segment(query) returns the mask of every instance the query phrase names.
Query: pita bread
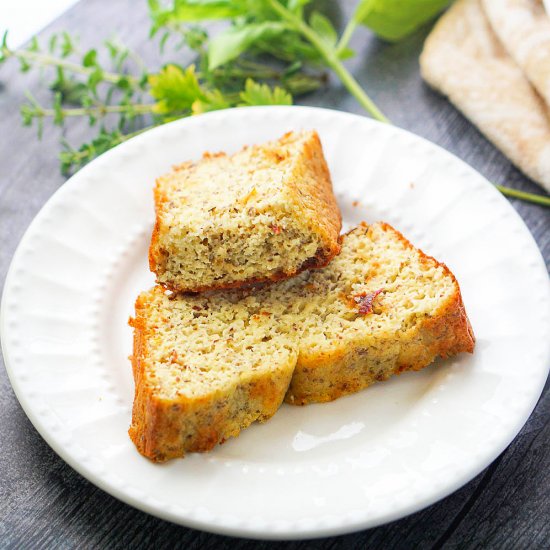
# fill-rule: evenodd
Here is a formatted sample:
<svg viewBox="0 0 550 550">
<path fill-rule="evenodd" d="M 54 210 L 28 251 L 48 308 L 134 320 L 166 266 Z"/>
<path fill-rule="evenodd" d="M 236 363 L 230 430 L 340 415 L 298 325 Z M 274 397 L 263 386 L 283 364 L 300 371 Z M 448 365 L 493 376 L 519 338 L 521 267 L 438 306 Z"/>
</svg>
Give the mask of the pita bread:
<svg viewBox="0 0 550 550">
<path fill-rule="evenodd" d="M 444 94 L 517 166 L 526 174 L 550 192 L 550 122 L 545 104 L 531 86 L 521 70 L 501 45 L 491 28 L 481 5 L 481 0 L 458 0 L 440 19 L 426 41 L 420 60 L 422 75 L 429 84 Z"/>
<path fill-rule="evenodd" d="M 482 0 L 482 4 L 491 26 L 503 45 L 545 101 L 550 105 L 550 20 L 540 0 Z"/>
</svg>

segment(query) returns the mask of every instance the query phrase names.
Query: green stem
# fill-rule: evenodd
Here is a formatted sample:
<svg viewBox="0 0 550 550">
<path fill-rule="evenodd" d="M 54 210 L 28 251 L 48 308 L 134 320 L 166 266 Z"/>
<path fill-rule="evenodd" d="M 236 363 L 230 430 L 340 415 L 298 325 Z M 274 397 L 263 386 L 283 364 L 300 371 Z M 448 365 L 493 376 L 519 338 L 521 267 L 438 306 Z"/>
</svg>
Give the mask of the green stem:
<svg viewBox="0 0 550 550">
<path fill-rule="evenodd" d="M 529 193 L 500 185 L 494 185 L 503 195 L 514 198 L 540 205 L 550 207 L 550 196 L 546 196 L 542 195 Z"/>
<path fill-rule="evenodd" d="M 271 7 L 297 31 L 301 34 L 317 49 L 324 59 L 326 63 L 337 75 L 348 90 L 357 100 L 375 119 L 386 123 L 390 122 L 369 97 L 351 74 L 347 70 L 339 59 L 334 49 L 327 46 L 317 33 L 300 18 L 295 15 L 284 6 L 277 0 L 269 0 Z"/>
<path fill-rule="evenodd" d="M 357 23 L 354 17 L 352 17 L 347 24 L 338 43 L 336 47 L 336 52 L 338 56 L 346 47 L 347 47 L 352 36 L 357 26 Z"/>
<path fill-rule="evenodd" d="M 38 63 L 44 66 L 51 66 L 63 68 L 71 72 L 88 76 L 96 69 L 85 66 L 75 63 L 47 54 L 25 50 L 14 50 L 4 47 L 1 52 L 5 58 L 12 57 L 26 61 Z M 134 87 L 139 88 L 139 81 L 134 77 L 122 74 L 107 72 L 102 72 L 102 78 L 104 81 L 116 84 L 125 79 Z"/>
<path fill-rule="evenodd" d="M 367 16 L 371 13 L 374 6 L 373 0 L 364 0 L 357 3 L 357 5 L 353 15 L 346 26 L 342 35 L 337 45 L 336 50 L 338 55 L 347 47 L 352 36 L 359 22 L 365 20 Z"/>
<path fill-rule="evenodd" d="M 221 68 L 213 70 L 213 75 L 216 77 L 223 77 L 244 79 L 248 78 L 259 79 L 280 79 L 281 75 L 280 71 L 264 69 L 266 70 L 254 69 L 242 69 L 238 67 L 229 67 L 227 68 Z M 199 72 L 197 75 L 200 78 L 204 78 L 203 74 Z"/>
<path fill-rule="evenodd" d="M 336 58 L 335 62 L 330 66 L 346 87 L 364 108 L 377 120 L 386 123 L 390 123 L 389 119 L 382 113 L 354 78 L 347 70 L 340 61 Z"/>
<path fill-rule="evenodd" d="M 267 64 L 254 61 L 247 59 L 236 59 L 236 65 L 243 70 L 248 70 L 260 73 L 264 72 L 268 73 L 270 72 L 277 77 L 281 72 L 276 69 L 272 66 Z"/>
</svg>

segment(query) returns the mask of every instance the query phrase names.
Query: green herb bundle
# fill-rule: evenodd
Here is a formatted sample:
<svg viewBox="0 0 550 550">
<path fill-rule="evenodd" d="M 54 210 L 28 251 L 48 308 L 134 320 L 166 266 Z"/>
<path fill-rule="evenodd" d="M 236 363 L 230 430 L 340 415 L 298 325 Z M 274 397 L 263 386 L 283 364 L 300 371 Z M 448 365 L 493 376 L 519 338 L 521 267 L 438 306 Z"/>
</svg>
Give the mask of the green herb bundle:
<svg viewBox="0 0 550 550">
<path fill-rule="evenodd" d="M 168 40 L 176 40 L 177 48 L 186 47 L 196 55 L 193 64 L 182 66 L 175 60 L 168 61 L 159 72 L 150 72 L 138 56 L 116 41 L 105 42 L 105 52 L 93 49 L 80 53 L 75 39 L 64 33 L 52 37 L 44 50 L 35 40 L 24 50 L 11 50 L 5 34 L 0 47 L 0 62 L 11 57 L 18 59 L 24 72 L 34 67 L 52 67 L 54 76 L 49 85 L 53 93 L 52 105 L 45 107 L 29 94 L 27 103 L 21 109 L 24 125 L 37 125 L 40 137 L 45 118 L 51 117 L 55 125 L 63 126 L 70 117 L 86 117 L 90 125 L 98 128 L 97 136 L 76 148 L 65 142 L 60 157 L 62 172 L 68 173 L 77 169 L 98 155 L 148 128 L 179 118 L 224 108 L 254 105 L 290 105 L 294 97 L 311 92 L 326 84 L 328 72 L 335 75 L 358 102 L 373 118 L 383 122 L 390 122 L 346 68 L 344 61 L 356 54 L 347 46 L 357 26 L 365 25 L 385 40 L 399 40 L 433 17 L 448 4 L 450 0 L 360 0 L 340 35 L 330 20 L 313 0 L 173 0 L 167 5 L 159 0 L 149 0 L 152 39 L 158 37 L 162 51 Z M 550 206 L 550 198 L 498 187 L 505 194 Z M 223 28 L 211 37 L 204 25 L 213 21 L 224 22 Z M 99 59 L 108 59 L 108 67 Z"/>
</svg>

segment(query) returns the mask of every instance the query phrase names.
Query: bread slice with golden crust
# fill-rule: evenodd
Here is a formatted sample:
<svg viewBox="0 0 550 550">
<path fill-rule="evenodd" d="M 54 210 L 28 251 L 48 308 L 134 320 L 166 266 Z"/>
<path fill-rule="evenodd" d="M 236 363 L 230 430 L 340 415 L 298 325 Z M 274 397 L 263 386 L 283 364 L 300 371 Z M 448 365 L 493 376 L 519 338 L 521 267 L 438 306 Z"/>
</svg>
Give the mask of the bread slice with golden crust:
<svg viewBox="0 0 550 550">
<path fill-rule="evenodd" d="M 340 251 L 339 236 L 342 219 L 332 191 L 331 180 L 318 135 L 315 131 L 288 132 L 278 140 L 246 148 L 230 157 L 224 153 L 205 154 L 199 162 L 187 162 L 175 167 L 173 171 L 157 180 L 155 190 L 156 221 L 149 251 L 150 269 L 157 274 L 157 282 L 174 291 L 195 292 L 215 289 L 239 287 L 265 281 L 273 281 L 288 278 L 305 269 L 323 267 Z"/>
<path fill-rule="evenodd" d="M 363 224 L 345 236 L 341 254 L 324 270 L 303 276 L 303 284 L 292 285 L 289 309 L 297 318 L 295 322 L 300 326 L 299 356 L 285 401 L 294 405 L 330 401 L 347 394 L 355 392 L 407 370 L 419 370 L 431 364 L 436 357 L 446 357 L 462 352 L 473 352 L 475 339 L 463 304 L 458 282 L 448 268 L 414 247 L 397 231 L 384 222 L 368 226 Z"/>
<path fill-rule="evenodd" d="M 288 403 L 301 405 L 332 400 L 407 370 L 418 370 L 431 364 L 435 358 L 474 350 L 474 336 L 463 305 L 458 283 L 447 267 L 415 248 L 397 231 L 386 223 L 364 224 L 344 236 L 341 253 L 324 269 L 307 271 L 294 278 L 261 288 L 169 297 L 158 287 L 141 295 L 136 304 L 136 318 L 132 321 L 135 337 L 133 360 L 136 394 L 130 435 L 142 454 L 158 462 L 187 452 L 210 450 L 216 443 L 236 434 L 255 420 L 263 421 L 272 415 L 284 398 Z"/>
<path fill-rule="evenodd" d="M 189 295 L 176 298 L 168 296 L 162 287 L 158 286 L 138 296 L 135 317 L 129 321 L 134 330 L 134 346 L 132 362 L 135 385 L 135 397 L 129 434 L 141 454 L 158 463 L 187 453 L 207 451 L 230 437 L 237 436 L 241 430 L 255 421 L 263 422 L 274 414 L 282 402 L 295 366 L 297 352 L 294 341 L 281 331 L 273 320 L 274 311 L 267 312 L 259 297 L 228 295 Z"/>
</svg>

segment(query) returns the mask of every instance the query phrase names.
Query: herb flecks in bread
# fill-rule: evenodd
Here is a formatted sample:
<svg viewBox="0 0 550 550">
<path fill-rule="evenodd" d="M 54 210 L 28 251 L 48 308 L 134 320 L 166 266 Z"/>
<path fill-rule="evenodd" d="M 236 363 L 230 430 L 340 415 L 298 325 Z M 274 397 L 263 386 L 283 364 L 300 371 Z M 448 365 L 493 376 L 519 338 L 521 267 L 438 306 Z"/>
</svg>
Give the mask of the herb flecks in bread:
<svg viewBox="0 0 550 550">
<path fill-rule="evenodd" d="M 244 286 L 251 283 L 288 278 L 305 269 L 325 266 L 339 251 L 340 213 L 334 197 L 329 173 L 317 133 L 312 131 L 286 133 L 280 140 L 245 148 L 231 157 L 223 153 L 205 154 L 199 162 L 187 162 L 175 168 L 173 172 L 158 179 L 155 190 L 156 222 L 149 253 L 150 267 L 156 273 L 158 282 L 174 291 L 200 291 Z"/>
<path fill-rule="evenodd" d="M 474 337 L 463 305 L 458 282 L 446 267 L 413 247 L 402 235 L 387 224 L 378 223 L 370 226 L 362 225 L 343 237 L 342 252 L 324 269 L 304 272 L 294 278 L 258 289 L 208 293 L 196 296 L 182 295 L 170 298 L 158 287 L 141 295 L 136 304 L 135 335 L 133 362 L 136 391 L 130 434 L 142 454 L 160 462 L 190 452 L 208 450 L 257 420 L 264 421 L 273 414 L 283 399 L 293 404 L 330 401 L 407 370 L 420 370 L 437 358 L 474 350 Z"/>
</svg>

